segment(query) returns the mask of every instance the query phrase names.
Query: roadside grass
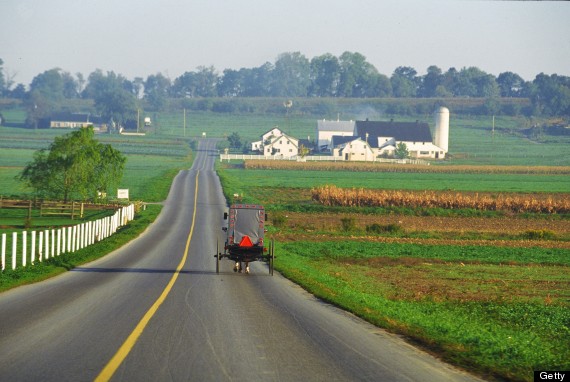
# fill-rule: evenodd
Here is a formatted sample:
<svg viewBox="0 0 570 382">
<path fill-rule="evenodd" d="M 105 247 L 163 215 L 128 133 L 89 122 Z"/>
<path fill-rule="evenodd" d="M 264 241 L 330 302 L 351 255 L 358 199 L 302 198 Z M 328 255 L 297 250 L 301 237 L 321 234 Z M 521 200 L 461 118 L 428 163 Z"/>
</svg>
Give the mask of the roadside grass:
<svg viewBox="0 0 570 382">
<path fill-rule="evenodd" d="M 13 271 L 7 267 L 5 271 L 0 272 L 0 292 L 22 285 L 38 282 L 52 277 L 81 265 L 92 261 L 104 256 L 117 249 L 139 236 L 155 219 L 163 207 L 158 205 L 148 205 L 146 209 L 137 213 L 135 219 L 119 229 L 115 234 L 104 240 L 72 253 L 63 254 L 58 257 L 54 257 L 42 262 L 37 261 L 34 265 L 30 264 L 25 267 L 19 267 Z"/>
<path fill-rule="evenodd" d="M 302 242 L 277 243 L 275 269 L 320 298 L 339 306 L 381 327 L 402 335 L 451 362 L 484 375 L 511 380 L 532 380 L 534 369 L 566 370 L 570 365 L 570 315 L 569 304 L 570 292 L 568 275 L 570 250 L 520 249 L 488 247 L 430 246 L 406 244 L 383 244 L 348 241 L 338 242 Z"/>
</svg>

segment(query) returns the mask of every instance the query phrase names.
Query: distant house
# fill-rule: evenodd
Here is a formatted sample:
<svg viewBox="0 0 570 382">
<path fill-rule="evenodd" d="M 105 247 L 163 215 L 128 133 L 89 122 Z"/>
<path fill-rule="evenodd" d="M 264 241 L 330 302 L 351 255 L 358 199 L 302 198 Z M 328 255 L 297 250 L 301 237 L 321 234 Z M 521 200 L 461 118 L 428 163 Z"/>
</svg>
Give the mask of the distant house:
<svg viewBox="0 0 570 382">
<path fill-rule="evenodd" d="M 334 136 L 331 143 L 332 149 L 332 155 L 342 160 L 351 161 L 372 161 L 375 159 L 376 155 L 370 144 L 359 137 L 351 136 L 350 137 Z"/>
<path fill-rule="evenodd" d="M 356 121 L 355 128 L 355 135 L 361 139 L 369 143 L 374 150 L 376 155 L 393 155 L 396 147 L 399 143 L 405 143 L 411 158 L 432 158 L 439 159 L 445 157 L 445 151 L 441 148 L 433 144 L 431 132 L 427 123 L 413 122 L 396 122 L 392 121 Z"/>
<path fill-rule="evenodd" d="M 268 156 L 273 156 L 281 158 L 288 158 L 297 156 L 299 153 L 299 140 L 283 133 L 279 136 L 273 136 L 264 141 L 263 148 L 263 155 Z"/>
<path fill-rule="evenodd" d="M 107 127 L 100 116 L 95 116 L 89 113 L 75 113 L 64 112 L 60 113 L 55 113 L 50 117 L 49 128 L 84 128 L 92 125 L 95 130 L 100 130 L 104 127 L 105 131 Z"/>
<path fill-rule="evenodd" d="M 277 127 L 275 127 L 263 134 L 260 141 L 256 141 L 251 143 L 251 149 L 252 151 L 256 151 L 263 152 L 263 147 L 265 143 L 268 143 L 274 139 L 274 138 L 282 136 L 284 133 Z"/>
<path fill-rule="evenodd" d="M 355 121 L 328 121 L 324 119 L 317 121 L 317 131 L 316 129 L 317 143 L 316 150 L 330 152 L 332 151 L 332 138 L 335 136 L 354 136 L 355 125 Z"/>
</svg>

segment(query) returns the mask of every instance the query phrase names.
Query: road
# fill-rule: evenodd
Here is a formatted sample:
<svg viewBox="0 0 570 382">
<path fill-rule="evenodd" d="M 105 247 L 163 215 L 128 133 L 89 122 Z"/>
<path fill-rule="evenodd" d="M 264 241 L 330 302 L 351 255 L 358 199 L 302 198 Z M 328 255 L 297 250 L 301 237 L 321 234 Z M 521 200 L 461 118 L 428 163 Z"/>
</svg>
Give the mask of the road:
<svg viewBox="0 0 570 382">
<path fill-rule="evenodd" d="M 443 363 L 394 336 L 313 297 L 277 273 L 271 278 L 264 263 L 253 263 L 250 275 L 232 273 L 231 261 L 222 260 L 220 275 L 215 274 L 216 240 L 222 241 L 221 225 L 225 202 L 213 165 L 216 158 L 215 141 L 204 139 L 200 143 L 193 167 L 177 175 L 160 216 L 141 237 L 104 258 L 44 282 L 22 287 L 0 294 L 0 381 L 90 381 L 94 380 L 133 381 L 468 381 L 476 379 Z"/>
</svg>

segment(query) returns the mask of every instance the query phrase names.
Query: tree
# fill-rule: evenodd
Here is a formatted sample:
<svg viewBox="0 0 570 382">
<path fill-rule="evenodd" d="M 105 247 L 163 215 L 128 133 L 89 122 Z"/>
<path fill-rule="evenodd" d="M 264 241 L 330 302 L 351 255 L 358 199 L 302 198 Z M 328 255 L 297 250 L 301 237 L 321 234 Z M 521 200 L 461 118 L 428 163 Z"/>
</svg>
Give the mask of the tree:
<svg viewBox="0 0 570 382">
<path fill-rule="evenodd" d="M 416 70 L 410 67 L 399 67 L 395 69 L 395 70 L 390 79 L 393 95 L 396 97 L 415 97 L 417 93 L 418 89 L 418 79 Z"/>
<path fill-rule="evenodd" d="M 229 146 L 231 148 L 239 149 L 242 145 L 241 143 L 241 139 L 238 133 L 236 132 L 235 132 L 228 136 Z"/>
<path fill-rule="evenodd" d="M 273 78 L 272 95 L 276 96 L 297 97 L 303 97 L 307 96 L 310 83 L 310 64 L 308 59 L 298 51 L 291 53 L 283 53 L 279 55 L 275 63 L 275 67 L 273 71 Z"/>
<path fill-rule="evenodd" d="M 0 97 L 2 97 L 9 89 L 8 85 L 7 87 L 6 81 L 4 77 L 4 71 L 2 67 L 3 65 L 3 61 L 0 57 Z"/>
<path fill-rule="evenodd" d="M 441 69 L 434 65 L 427 67 L 427 73 L 422 79 L 419 92 L 422 97 L 432 97 L 437 96 L 438 91 L 438 87 L 443 83 L 444 77 L 442 73 Z M 439 92 L 443 91 L 439 88 Z"/>
<path fill-rule="evenodd" d="M 217 91 L 219 96 L 224 97 L 234 97 L 241 96 L 243 92 L 243 79 L 242 74 L 240 71 L 229 69 L 225 69 L 221 77 L 218 82 L 217 87 Z"/>
<path fill-rule="evenodd" d="M 163 108 L 167 103 L 167 98 L 169 94 L 171 85 L 170 80 L 159 72 L 155 75 L 149 75 L 144 83 L 144 99 L 148 101 L 152 108 L 159 110 Z"/>
<path fill-rule="evenodd" d="M 404 159 L 409 157 L 409 152 L 407 146 L 404 142 L 401 142 L 397 144 L 394 154 L 395 157 L 400 159 Z"/>
<path fill-rule="evenodd" d="M 34 189 L 38 196 L 56 199 L 62 199 L 66 201 L 76 198 L 84 200 L 95 197 L 98 192 L 110 192 L 121 180 L 126 159 L 121 153 L 107 144 L 102 144 L 94 139 L 94 132 L 92 126 L 55 138 L 48 150 L 44 149 L 37 151 L 34 155 L 34 160 L 25 167 L 19 177 L 28 186 Z"/>
<path fill-rule="evenodd" d="M 114 88 L 116 89 L 111 89 L 95 98 L 95 107 L 105 120 L 115 122 L 121 125 L 123 124 L 128 120 L 136 119 L 137 113 L 137 100 L 133 94 L 121 88 Z"/>
<path fill-rule="evenodd" d="M 321 97 L 329 97 L 336 96 L 340 77 L 340 64 L 338 58 L 330 54 L 326 54 L 314 58 L 310 61 L 311 83 L 309 94 L 314 96 Z"/>
<path fill-rule="evenodd" d="M 523 86 L 525 81 L 518 75 L 512 72 L 504 72 L 499 74 L 497 81 L 500 91 L 502 97 L 518 97 L 522 94 Z"/>
</svg>

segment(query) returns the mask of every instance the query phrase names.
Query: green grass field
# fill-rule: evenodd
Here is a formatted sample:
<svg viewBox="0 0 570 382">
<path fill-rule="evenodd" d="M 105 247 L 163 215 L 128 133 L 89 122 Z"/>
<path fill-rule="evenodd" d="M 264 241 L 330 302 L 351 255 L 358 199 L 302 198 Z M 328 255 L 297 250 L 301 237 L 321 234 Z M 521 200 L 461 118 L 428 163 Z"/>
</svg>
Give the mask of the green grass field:
<svg viewBox="0 0 570 382">
<path fill-rule="evenodd" d="M 566 175 L 488 174 L 449 174 L 427 173 L 379 173 L 344 171 L 306 171 L 284 170 L 247 170 L 230 168 L 225 170 L 232 178 L 244 180 L 239 187 L 246 190 L 247 194 L 255 194 L 255 188 L 275 187 L 308 188 L 330 184 L 345 188 L 355 187 L 360 188 L 412 190 L 443 190 L 505 192 L 525 192 L 529 193 L 542 192 L 568 192 L 570 188 L 570 178 Z"/>
<path fill-rule="evenodd" d="M 337 242 L 301 242 L 278 244 L 276 269 L 314 294 L 364 318 L 377 325 L 407 336 L 451 362 L 484 375 L 503 379 L 532 381 L 534 369 L 567 370 L 570 366 L 570 320 L 568 278 L 570 250 L 521 249 L 486 247 L 432 246 L 406 244 L 384 244 L 349 241 Z"/>
</svg>

